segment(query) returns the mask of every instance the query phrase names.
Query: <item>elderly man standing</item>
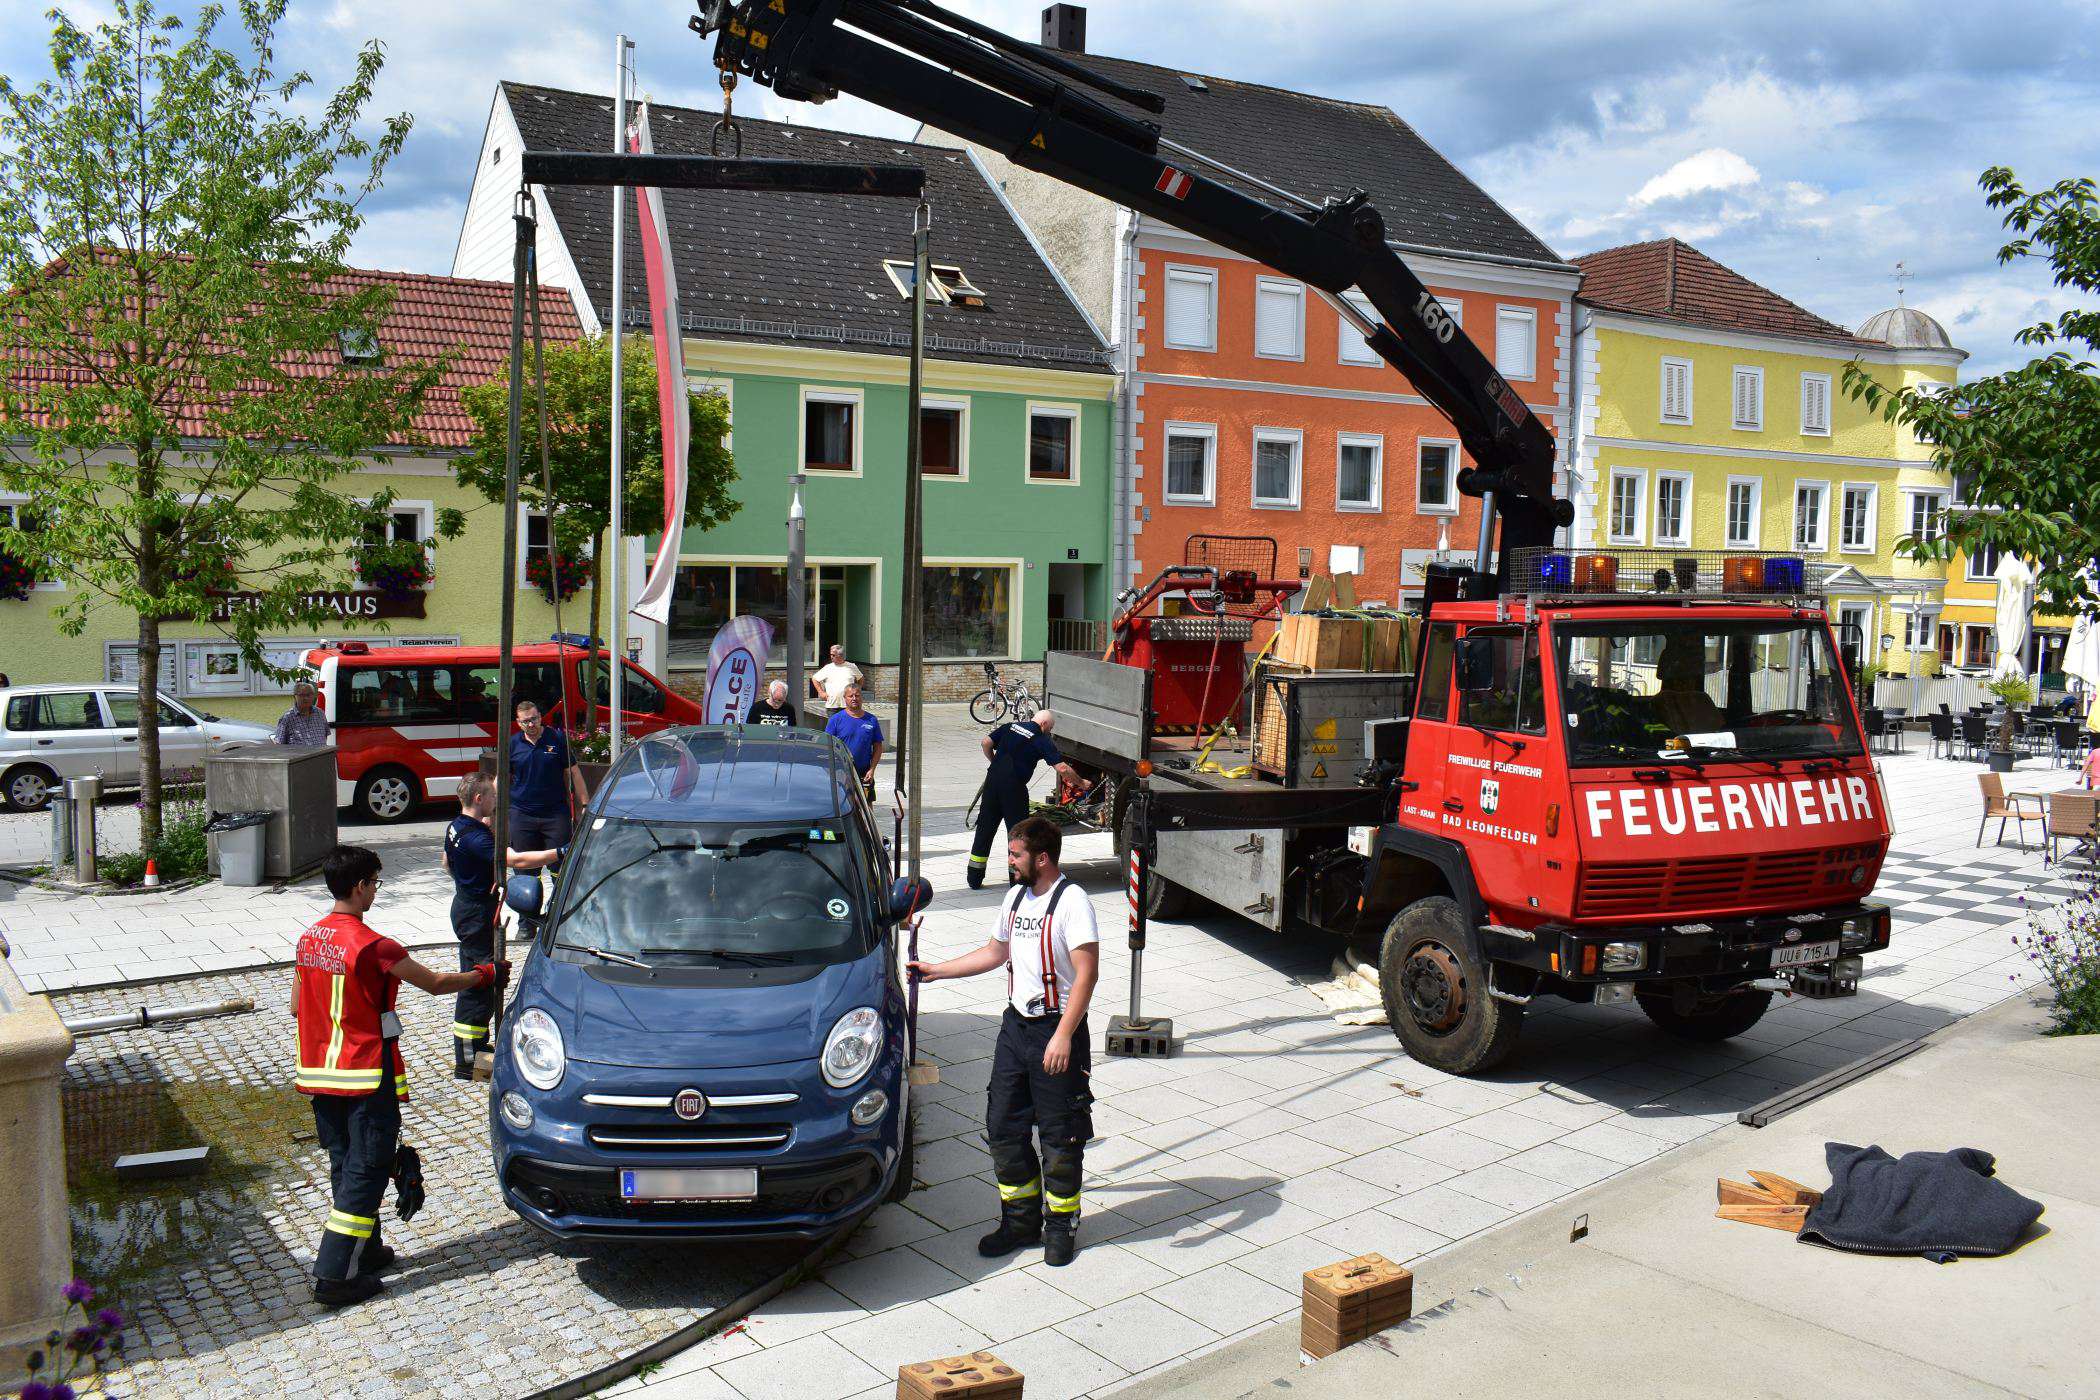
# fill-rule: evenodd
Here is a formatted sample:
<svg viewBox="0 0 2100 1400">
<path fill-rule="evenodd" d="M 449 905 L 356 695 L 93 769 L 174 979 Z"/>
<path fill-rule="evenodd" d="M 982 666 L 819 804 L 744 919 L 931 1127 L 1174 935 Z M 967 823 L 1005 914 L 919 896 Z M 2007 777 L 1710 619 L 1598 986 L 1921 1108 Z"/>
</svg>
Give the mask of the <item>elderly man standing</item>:
<svg viewBox="0 0 2100 1400">
<path fill-rule="evenodd" d="M 275 744 L 291 747 L 326 747 L 329 742 L 328 721 L 318 707 L 318 690 L 311 681 L 301 680 L 295 684 L 293 693 L 294 705 L 276 723 L 272 738 Z"/>
<path fill-rule="evenodd" d="M 780 727 L 796 727 L 800 721 L 794 709 L 788 702 L 788 686 L 785 681 L 776 679 L 771 682 L 764 697 L 753 702 L 745 718 L 745 723 Z"/>
<path fill-rule="evenodd" d="M 816 670 L 809 678 L 812 695 L 820 709 L 829 714 L 845 708 L 845 692 L 848 686 L 859 686 L 864 678 L 860 668 L 847 660 L 844 646 L 835 643 L 829 648 L 827 665 Z"/>
<path fill-rule="evenodd" d="M 991 848 L 1001 822 L 1005 823 L 1009 841 L 1016 825 L 1031 814 L 1028 786 L 1038 761 L 1048 763 L 1065 778 L 1077 777 L 1050 737 L 1055 727 L 1055 713 L 1046 709 L 1037 711 L 1030 720 L 1004 723 L 980 741 L 988 766 L 980 798 L 978 821 L 965 877 L 971 890 L 982 888 Z"/>
</svg>

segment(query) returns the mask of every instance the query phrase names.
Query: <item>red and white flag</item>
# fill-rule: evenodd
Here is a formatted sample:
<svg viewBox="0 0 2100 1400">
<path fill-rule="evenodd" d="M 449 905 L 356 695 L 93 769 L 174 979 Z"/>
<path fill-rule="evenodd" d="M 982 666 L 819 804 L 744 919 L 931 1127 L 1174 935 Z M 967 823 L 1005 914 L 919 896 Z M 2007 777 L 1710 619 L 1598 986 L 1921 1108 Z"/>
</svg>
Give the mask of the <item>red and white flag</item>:
<svg viewBox="0 0 2100 1400">
<path fill-rule="evenodd" d="M 664 513 L 660 542 L 644 584 L 631 607 L 632 614 L 661 625 L 667 622 L 680 548 L 687 491 L 687 459 L 691 434 L 688 390 L 684 367 L 675 268 L 661 190 L 655 187 L 636 187 L 639 233 L 649 291 L 663 433 Z M 629 151 L 641 154 L 653 154 L 647 103 L 642 103 L 628 134 Z"/>
</svg>

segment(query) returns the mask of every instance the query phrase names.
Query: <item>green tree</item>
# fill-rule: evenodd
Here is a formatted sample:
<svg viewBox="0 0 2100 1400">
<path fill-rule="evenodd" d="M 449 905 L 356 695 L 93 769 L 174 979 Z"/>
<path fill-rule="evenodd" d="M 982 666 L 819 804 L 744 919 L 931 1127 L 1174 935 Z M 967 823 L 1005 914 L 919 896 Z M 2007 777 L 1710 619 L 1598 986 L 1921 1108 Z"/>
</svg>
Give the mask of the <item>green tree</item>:
<svg viewBox="0 0 2100 1400">
<path fill-rule="evenodd" d="M 2100 551 L 2100 379 L 2094 357 L 2100 350 L 2100 309 L 2084 306 L 2021 330 L 2018 340 L 2046 352 L 2021 367 L 1935 392 L 1893 388 L 1876 382 L 1857 361 L 1845 370 L 1846 391 L 1932 445 L 1933 461 L 1961 485 L 1961 502 L 1944 517 L 1944 532 L 1933 538 L 1905 537 L 1897 547 L 1918 561 L 1941 561 L 1991 548 L 2027 559 L 2036 570 L 2038 595 L 2069 611 L 2100 611 L 2090 570 Z M 2057 288 L 2088 296 L 2100 290 L 2100 200 L 2093 179 L 2065 179 L 2041 191 L 2027 191 L 2008 168 L 1986 170 L 1978 182 L 2014 237 L 1999 250 L 2000 263 L 2045 257 Z"/>
<path fill-rule="evenodd" d="M 218 44 L 223 10 L 207 4 L 189 29 L 145 0 L 116 0 L 114 18 L 88 32 L 52 11 L 51 75 L 28 89 L 0 76 L 0 278 L 8 288 L 0 334 L 0 483 L 35 500 L 36 517 L 0 532 L 0 547 L 67 581 L 70 595 L 54 612 L 61 630 L 78 635 L 95 607 L 114 606 L 137 614 L 140 710 L 153 715 L 165 622 L 216 623 L 259 663 L 261 633 L 322 626 L 334 617 L 306 595 L 350 582 L 351 552 L 391 497 L 356 498 L 344 480 L 376 445 L 406 443 L 409 423 L 441 367 L 426 363 L 350 363 L 352 350 L 379 345 L 389 297 L 382 284 L 346 277 L 343 262 L 363 204 L 408 134 L 409 117 L 389 117 L 368 133 L 363 117 L 383 61 L 376 42 L 359 49 L 348 82 L 331 94 L 316 94 L 306 73 L 280 74 L 271 49 L 286 0 L 239 0 L 239 53 Z M 157 727 L 140 726 L 144 846 L 160 838 L 161 766 Z"/>
<path fill-rule="evenodd" d="M 589 551 L 588 636 L 602 615 L 599 592 L 611 511 L 611 341 L 598 335 L 548 348 L 545 357 L 549 474 L 554 492 L 551 507 L 541 483 L 538 394 L 528 348 L 522 419 L 521 503 L 550 517 L 550 540 L 562 553 Z M 624 526 L 634 534 L 659 529 L 664 512 L 663 437 L 654 352 L 648 341 L 630 337 L 623 350 Z M 741 506 L 728 489 L 738 479 L 730 452 L 723 441 L 729 430 L 729 407 L 719 395 L 695 393 L 690 396 L 691 441 L 687 457 L 686 527 L 712 528 L 728 520 Z M 473 444 L 456 465 L 459 479 L 495 503 L 504 499 L 508 421 L 508 372 L 502 379 L 466 387 L 461 393 L 474 427 Z"/>
</svg>

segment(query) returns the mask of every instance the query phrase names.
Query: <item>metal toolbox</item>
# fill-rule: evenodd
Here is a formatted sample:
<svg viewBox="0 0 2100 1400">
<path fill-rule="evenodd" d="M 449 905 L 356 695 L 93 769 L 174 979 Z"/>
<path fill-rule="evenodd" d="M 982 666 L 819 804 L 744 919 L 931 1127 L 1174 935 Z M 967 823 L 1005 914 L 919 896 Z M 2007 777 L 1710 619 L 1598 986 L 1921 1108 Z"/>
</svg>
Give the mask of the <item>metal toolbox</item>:
<svg viewBox="0 0 2100 1400">
<path fill-rule="evenodd" d="M 1365 762 L 1364 721 L 1404 716 L 1411 705 L 1413 675 L 1399 672 L 1347 672 L 1312 673 L 1265 665 L 1257 683 L 1254 758 L 1256 769 L 1293 787 L 1350 787 L 1356 784 L 1358 768 Z"/>
</svg>

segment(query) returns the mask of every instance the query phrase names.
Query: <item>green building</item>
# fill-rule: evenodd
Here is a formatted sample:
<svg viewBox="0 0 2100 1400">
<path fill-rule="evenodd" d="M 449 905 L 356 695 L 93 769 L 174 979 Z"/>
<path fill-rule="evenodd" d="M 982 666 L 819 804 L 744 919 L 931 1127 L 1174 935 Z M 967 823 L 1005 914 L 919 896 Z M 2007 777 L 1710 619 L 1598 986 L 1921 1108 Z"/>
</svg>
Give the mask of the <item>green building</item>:
<svg viewBox="0 0 2100 1400">
<path fill-rule="evenodd" d="M 741 510 L 719 529 L 686 531 L 669 627 L 641 628 L 643 664 L 695 685 L 716 628 L 738 612 L 776 620 L 775 662 L 784 658 L 786 524 L 794 474 L 802 473 L 811 592 L 810 655 L 838 641 L 887 696 L 900 650 L 912 203 L 861 197 L 666 190 L 690 379 L 728 398 Z M 932 696 L 966 694 L 981 684 L 981 661 L 1038 662 L 1047 646 L 1088 644 L 1108 601 L 1114 377 L 1101 336 L 971 152 L 739 119 L 745 156 L 920 165 L 926 172 L 932 239 L 922 431 L 926 627 Z M 600 96 L 504 83 L 495 96 L 453 270 L 463 276 L 500 276 L 509 266 L 519 150 L 602 148 L 610 102 Z M 597 332 L 610 323 L 611 194 L 594 188 L 540 191 L 538 253 L 544 281 L 569 290 L 582 324 Z M 706 154 L 717 113 L 657 107 L 650 113 L 656 150 Z M 631 199 L 626 206 L 624 308 L 630 333 L 646 332 L 649 302 Z M 626 567 L 637 584 L 655 540 L 629 542 Z"/>
</svg>

